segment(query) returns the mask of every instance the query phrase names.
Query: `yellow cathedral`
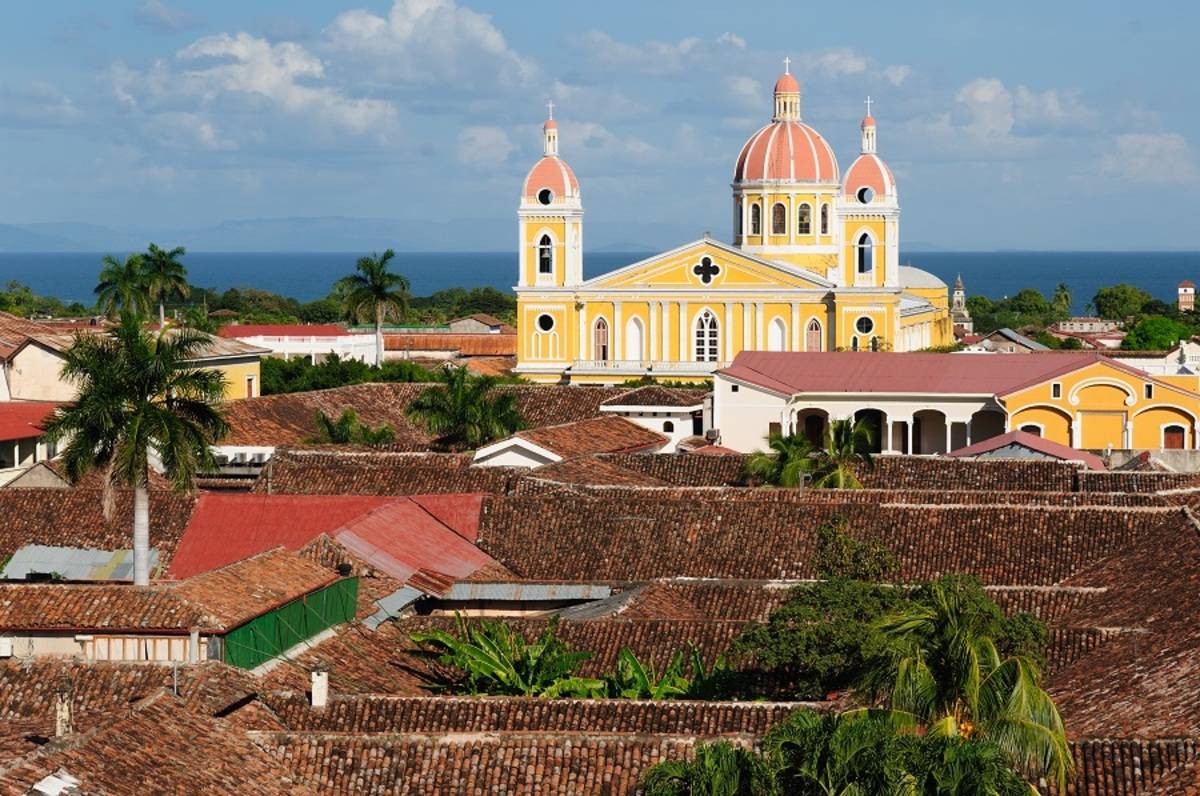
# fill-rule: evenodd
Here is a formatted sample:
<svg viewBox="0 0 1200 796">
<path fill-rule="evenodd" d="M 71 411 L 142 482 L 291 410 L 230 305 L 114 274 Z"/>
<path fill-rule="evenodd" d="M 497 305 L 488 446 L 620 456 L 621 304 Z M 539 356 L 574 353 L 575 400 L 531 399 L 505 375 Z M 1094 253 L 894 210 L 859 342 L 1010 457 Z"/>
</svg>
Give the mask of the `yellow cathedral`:
<svg viewBox="0 0 1200 796">
<path fill-rule="evenodd" d="M 899 264 L 899 202 L 895 177 L 876 151 L 876 123 L 869 110 L 861 125 L 861 153 L 842 177 L 834 151 L 819 133 L 801 120 L 801 85 L 786 69 L 774 86 L 774 111 L 771 121 L 752 135 L 738 153 L 732 180 L 732 245 L 706 237 L 597 277 L 583 280 L 583 209 L 578 179 L 559 153 L 558 127 L 552 116 L 544 123 L 544 153 L 525 178 L 519 208 L 518 375 L 538 382 L 617 383 L 646 376 L 669 380 L 704 380 L 743 350 L 793 351 L 874 350 L 909 351 L 951 344 L 953 337 L 947 285 L 929 272 Z"/>
</svg>

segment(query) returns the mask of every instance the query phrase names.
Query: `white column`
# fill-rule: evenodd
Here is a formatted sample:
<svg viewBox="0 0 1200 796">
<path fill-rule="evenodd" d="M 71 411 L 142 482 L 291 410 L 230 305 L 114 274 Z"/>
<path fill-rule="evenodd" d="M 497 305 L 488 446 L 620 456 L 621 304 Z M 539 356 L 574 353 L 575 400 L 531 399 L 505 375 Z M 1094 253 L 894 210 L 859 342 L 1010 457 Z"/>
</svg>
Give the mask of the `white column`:
<svg viewBox="0 0 1200 796">
<path fill-rule="evenodd" d="M 892 446 L 894 427 L 894 420 L 888 419 L 885 425 L 887 431 L 880 430 L 884 434 L 884 438 L 881 442 L 881 453 L 890 453 L 892 450 Z"/>
<path fill-rule="evenodd" d="M 944 424 L 945 429 L 944 450 L 943 452 L 949 452 L 951 449 L 951 440 L 952 426 L 953 424 L 949 418 L 946 418 Z"/>
<path fill-rule="evenodd" d="M 1132 446 L 1132 420 L 1127 420 L 1124 425 L 1123 441 L 1122 439 L 1124 449 L 1130 449 Z"/>
<path fill-rule="evenodd" d="M 915 415 L 909 417 L 907 426 L 908 440 L 908 455 L 914 455 L 917 450 L 915 431 Z"/>
<path fill-rule="evenodd" d="M 797 220 L 797 214 L 796 197 L 792 193 L 789 197 L 789 203 L 787 225 L 786 229 L 789 231 L 789 243 L 793 245 L 795 244 Z"/>
<path fill-rule="evenodd" d="M 587 338 L 586 317 L 586 304 L 582 309 L 578 310 L 578 332 L 579 336 L 577 345 L 576 358 L 580 360 L 584 360 L 590 358 L 589 349 L 589 342 Z"/>
<path fill-rule="evenodd" d="M 798 302 L 792 302 L 791 307 L 791 351 L 801 351 L 800 309 Z"/>
<path fill-rule="evenodd" d="M 658 302 L 651 301 L 648 306 L 648 330 L 649 358 L 652 362 L 657 360 L 657 356 L 658 340 L 657 341 Z"/>
<path fill-rule="evenodd" d="M 762 301 L 755 303 L 755 322 L 756 328 L 755 339 L 756 341 L 755 346 L 756 350 L 765 350 L 766 348 L 764 337 L 764 306 Z"/>
<path fill-rule="evenodd" d="M 743 322 L 742 350 L 754 350 L 751 335 L 751 302 L 742 302 Z"/>
<path fill-rule="evenodd" d="M 625 358 L 625 353 L 623 344 L 622 304 L 618 301 L 613 301 L 613 316 L 614 320 L 610 333 L 610 341 L 611 359 L 616 360 L 620 360 Z"/>
<path fill-rule="evenodd" d="M 663 301 L 660 307 L 662 315 L 661 331 L 662 337 L 662 361 L 670 361 L 670 329 L 669 325 L 670 315 L 670 302 Z"/>
<path fill-rule="evenodd" d="M 1075 412 L 1071 424 L 1071 447 L 1079 448 L 1081 443 L 1081 430 L 1080 426 L 1081 420 L 1079 413 Z"/>
<path fill-rule="evenodd" d="M 688 341 L 689 329 L 689 325 L 687 317 L 688 303 L 682 300 L 679 304 L 679 361 L 683 362 L 690 361 Z"/>
<path fill-rule="evenodd" d="M 724 358 L 727 362 L 732 361 L 734 357 L 733 350 L 733 338 L 732 334 L 733 320 L 733 306 L 731 302 L 726 302 L 724 308 L 724 321 L 721 333 L 724 343 Z"/>
</svg>

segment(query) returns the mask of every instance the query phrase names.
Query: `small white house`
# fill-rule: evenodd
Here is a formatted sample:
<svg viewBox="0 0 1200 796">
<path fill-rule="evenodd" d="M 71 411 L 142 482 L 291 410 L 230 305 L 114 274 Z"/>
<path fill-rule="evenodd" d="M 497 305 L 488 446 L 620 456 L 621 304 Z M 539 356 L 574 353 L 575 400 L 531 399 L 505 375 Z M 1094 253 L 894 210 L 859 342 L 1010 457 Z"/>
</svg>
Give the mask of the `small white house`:
<svg viewBox="0 0 1200 796">
<path fill-rule="evenodd" d="M 600 408 L 602 413 L 620 416 L 632 421 L 645 428 L 663 434 L 670 441 L 660 452 L 666 453 L 676 452 L 680 442 L 690 437 L 702 437 L 711 425 L 704 420 L 711 417 L 711 394 L 698 390 L 667 389 L 659 386 L 652 385 L 638 388 L 604 401 Z"/>
<path fill-rule="evenodd" d="M 617 416 L 609 415 L 563 424 L 521 431 L 505 439 L 492 443 L 477 450 L 472 463 L 476 466 L 505 466 L 534 468 L 572 458 L 602 453 L 646 453 L 663 451 L 670 441 L 666 435 L 646 428 L 633 421 Z"/>
<path fill-rule="evenodd" d="M 367 334 L 355 334 L 340 326 L 332 324 L 319 325 L 287 324 L 270 325 L 248 324 L 234 324 L 220 328 L 219 335 L 225 338 L 234 339 L 269 350 L 273 354 L 288 360 L 294 357 L 306 357 L 314 364 L 332 353 L 344 360 L 351 359 L 374 365 L 376 357 L 375 336 Z"/>
</svg>

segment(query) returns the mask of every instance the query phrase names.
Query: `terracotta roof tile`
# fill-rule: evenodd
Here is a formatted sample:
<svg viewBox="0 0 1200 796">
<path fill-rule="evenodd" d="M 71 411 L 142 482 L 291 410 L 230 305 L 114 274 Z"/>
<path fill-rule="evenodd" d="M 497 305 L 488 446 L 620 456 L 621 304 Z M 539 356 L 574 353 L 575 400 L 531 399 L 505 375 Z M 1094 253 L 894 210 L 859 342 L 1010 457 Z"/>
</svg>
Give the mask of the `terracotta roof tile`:
<svg viewBox="0 0 1200 796">
<path fill-rule="evenodd" d="M 669 443 L 667 437 L 623 417 L 611 416 L 596 417 L 559 425 L 545 426 L 518 432 L 514 436 L 532 443 L 563 458 L 599 453 L 633 452 L 657 449 Z"/>
<path fill-rule="evenodd" d="M 253 492 L 274 495 L 413 495 L 422 494 L 507 493 L 518 470 L 500 467 L 471 467 L 469 455 L 448 454 L 329 451 L 322 449 L 289 449 L 277 451 L 258 476 L 253 488 Z"/>
<path fill-rule="evenodd" d="M 445 333 L 428 334 L 414 333 L 384 334 L 386 351 L 451 351 L 463 356 L 515 356 L 517 349 L 517 335 L 513 333 Z"/>
<path fill-rule="evenodd" d="M 649 407 L 654 406 L 677 407 L 693 407 L 702 405 L 707 394 L 705 390 L 693 390 L 663 387 L 658 385 L 649 385 L 633 389 L 604 401 L 603 407 Z"/>
</svg>

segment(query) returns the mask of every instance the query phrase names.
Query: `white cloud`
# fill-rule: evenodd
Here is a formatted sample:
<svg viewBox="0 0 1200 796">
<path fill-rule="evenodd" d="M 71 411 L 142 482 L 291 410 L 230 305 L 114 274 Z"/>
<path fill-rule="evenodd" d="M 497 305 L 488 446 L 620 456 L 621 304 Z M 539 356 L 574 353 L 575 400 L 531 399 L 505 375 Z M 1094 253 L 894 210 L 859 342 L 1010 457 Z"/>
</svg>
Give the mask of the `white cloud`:
<svg viewBox="0 0 1200 796">
<path fill-rule="evenodd" d="M 806 73 L 816 73 L 829 78 L 837 78 L 863 74 L 868 70 L 869 62 L 867 58 L 849 48 L 834 48 L 815 52 L 801 54 L 796 61 L 799 71 Z"/>
<path fill-rule="evenodd" d="M 1107 174 L 1140 183 L 1159 184 L 1181 184 L 1194 182 L 1199 177 L 1196 161 L 1188 142 L 1182 135 L 1175 133 L 1132 133 L 1115 136 L 1111 151 L 1102 159 L 1102 167 Z"/>
<path fill-rule="evenodd" d="M 603 31 L 592 30 L 582 35 L 581 42 L 596 66 L 606 70 L 622 70 L 657 76 L 678 74 L 704 58 L 719 58 L 721 50 L 744 50 L 746 44 L 744 39 L 730 32 L 723 33 L 714 40 L 708 42 L 698 37 L 687 37 L 674 42 L 649 41 L 637 46 L 620 42 Z"/>
<path fill-rule="evenodd" d="M 912 68 L 907 65 L 888 65 L 883 70 L 883 76 L 891 85 L 899 87 L 912 75 Z"/>
<path fill-rule="evenodd" d="M 369 62 L 371 67 L 390 80 L 411 84 L 444 84 L 453 77 L 470 80 L 466 88 L 498 82 L 511 85 L 526 85 L 536 73 L 536 66 L 508 46 L 504 36 L 487 15 L 459 5 L 453 0 L 395 0 L 386 17 L 361 9 L 345 12 L 336 17 L 327 32 L 325 47 L 352 60 Z"/>
<path fill-rule="evenodd" d="M 1000 80 L 993 78 L 980 78 L 971 81 L 959 89 L 955 96 L 960 114 L 965 116 L 964 130 L 976 138 L 1000 138 L 1011 134 L 1015 120 L 1015 112 L 1013 95 Z"/>
<path fill-rule="evenodd" d="M 144 0 L 134 12 L 134 18 L 144 25 L 160 32 L 175 33 L 191 29 L 196 27 L 203 23 L 202 19 L 181 9 L 170 7 L 160 0 Z"/>
<path fill-rule="evenodd" d="M 0 84 L 0 126 L 44 128 L 71 126 L 82 122 L 84 115 L 69 96 L 47 83 L 31 82 L 16 86 Z"/>
<path fill-rule="evenodd" d="M 736 103 L 747 108 L 767 108 L 766 93 L 761 82 L 751 77 L 731 75 L 725 78 L 724 84 L 728 95 Z"/>
<path fill-rule="evenodd" d="M 745 39 L 731 32 L 728 31 L 718 36 L 716 41 L 720 44 L 727 44 L 740 49 L 745 49 L 746 45 Z"/>
<path fill-rule="evenodd" d="M 503 129 L 492 126 L 472 126 L 462 130 L 458 138 L 458 158 L 460 162 L 468 165 L 477 164 L 496 166 L 504 162 L 517 148 Z"/>
</svg>

